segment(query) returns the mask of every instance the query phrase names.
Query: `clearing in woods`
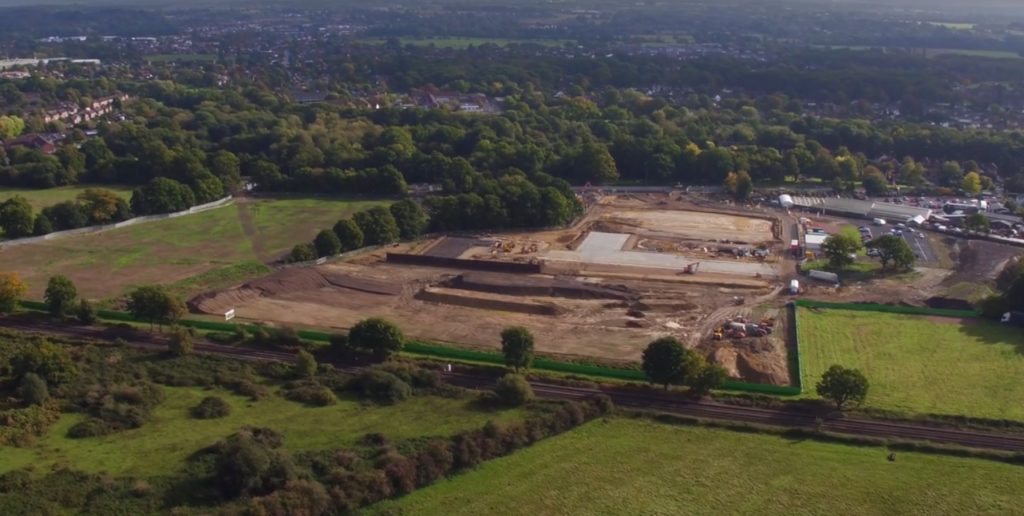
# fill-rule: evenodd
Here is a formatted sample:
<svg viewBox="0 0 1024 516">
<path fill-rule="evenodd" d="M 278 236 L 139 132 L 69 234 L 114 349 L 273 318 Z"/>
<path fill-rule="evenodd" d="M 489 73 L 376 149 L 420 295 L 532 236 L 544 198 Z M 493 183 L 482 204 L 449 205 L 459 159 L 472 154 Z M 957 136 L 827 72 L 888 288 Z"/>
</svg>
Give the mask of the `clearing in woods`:
<svg viewBox="0 0 1024 516">
<path fill-rule="evenodd" d="M 861 369 L 869 381 L 869 391 L 865 406 L 905 412 L 962 415 L 986 418 L 1024 420 L 1024 381 L 1024 339 L 1018 329 L 979 319 L 962 319 L 828 309 L 799 308 L 798 327 L 803 368 L 803 386 L 811 394 L 822 373 L 834 364 Z"/>
<path fill-rule="evenodd" d="M 324 407 L 308 407 L 275 394 L 256 402 L 227 392 L 188 387 L 163 387 L 166 398 L 154 411 L 153 419 L 140 428 L 100 437 L 73 439 L 66 437 L 68 429 L 83 418 L 78 414 L 66 414 L 35 443 L 23 448 L 0 446 L 0 473 L 32 465 L 39 471 L 47 471 L 54 465 L 64 465 L 74 470 L 94 473 L 103 472 L 117 476 L 163 476 L 177 474 L 190 455 L 227 437 L 243 426 L 260 426 L 273 428 L 283 434 L 285 447 L 292 451 L 320 450 L 351 447 L 366 433 L 381 432 L 389 439 L 398 440 L 428 436 L 446 436 L 464 430 L 480 427 L 489 420 L 506 421 L 522 418 L 523 410 L 488 412 L 474 407 L 471 400 L 425 396 L 413 398 L 393 406 L 370 406 L 358 401 L 340 400 L 338 404 Z M 210 395 L 220 396 L 232 405 L 232 413 L 224 418 L 200 420 L 190 417 L 189 410 Z"/>
<path fill-rule="evenodd" d="M 130 187 L 115 185 L 79 185 L 45 189 L 31 189 L 12 187 L 0 187 L 0 203 L 16 196 L 21 196 L 27 199 L 32 208 L 34 213 L 38 213 L 42 209 L 64 201 L 75 200 L 79 194 L 88 189 L 107 189 L 115 192 L 127 201 L 133 195 Z"/>
<path fill-rule="evenodd" d="M 398 499 L 370 507 L 369 514 L 527 515 L 538 514 L 1001 514 L 1016 512 L 1024 500 L 1024 493 L 1015 487 L 1024 482 L 1024 467 L 995 462 L 899 451 L 896 462 L 888 462 L 884 448 L 855 446 L 694 427 L 680 427 L 646 421 L 617 419 L 591 422 L 576 430 L 543 441 L 510 456 L 485 463 L 475 469 Z"/>
<path fill-rule="evenodd" d="M 247 200 L 202 213 L 96 233 L 7 248 L 0 252 L 0 269 L 18 273 L 29 285 L 29 298 L 40 298 L 50 276 L 63 273 L 75 282 L 81 294 L 89 298 L 106 298 L 120 295 L 133 286 L 148 284 L 171 284 L 183 296 L 210 288 L 225 287 L 268 270 L 260 264 L 282 257 L 295 244 L 310 241 L 320 229 L 329 228 L 338 220 L 358 211 L 388 202 L 323 198 L 261 199 Z M 244 217 L 251 219 L 251 231 L 246 231 L 243 222 Z"/>
</svg>

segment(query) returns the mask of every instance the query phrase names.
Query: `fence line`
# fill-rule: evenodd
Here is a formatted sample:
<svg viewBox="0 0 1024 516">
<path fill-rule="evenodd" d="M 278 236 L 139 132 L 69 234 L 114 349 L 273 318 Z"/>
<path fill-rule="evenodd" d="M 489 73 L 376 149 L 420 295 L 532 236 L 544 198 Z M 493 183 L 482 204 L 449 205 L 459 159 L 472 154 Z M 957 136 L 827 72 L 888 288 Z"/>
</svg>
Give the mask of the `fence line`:
<svg viewBox="0 0 1024 516">
<path fill-rule="evenodd" d="M 202 212 L 225 206 L 233 201 L 233 197 L 229 195 L 221 199 L 204 204 L 195 206 L 178 212 L 135 217 L 124 221 L 108 224 L 91 226 L 68 230 L 52 232 L 45 235 L 0 241 L 0 248 L 36 243 L 85 234 L 91 234 L 149 222 L 159 221 Z"/>
<path fill-rule="evenodd" d="M 801 299 L 793 301 L 798 306 L 808 308 L 829 308 L 856 311 L 868 311 L 914 315 L 928 315 L 961 318 L 977 318 L 979 314 L 975 311 L 906 306 L 898 305 L 888 305 L 868 303 L 840 303 Z"/>
</svg>

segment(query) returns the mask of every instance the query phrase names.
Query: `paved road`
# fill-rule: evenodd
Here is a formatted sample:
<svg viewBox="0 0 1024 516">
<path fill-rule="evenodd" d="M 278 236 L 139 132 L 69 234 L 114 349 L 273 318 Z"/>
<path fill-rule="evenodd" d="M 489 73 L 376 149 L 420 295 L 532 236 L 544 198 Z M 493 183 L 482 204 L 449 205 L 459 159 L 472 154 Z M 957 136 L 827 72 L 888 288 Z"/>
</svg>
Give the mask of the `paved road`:
<svg viewBox="0 0 1024 516">
<path fill-rule="evenodd" d="M 1024 435 L 959 429 L 901 421 L 885 421 L 849 418 L 833 418 L 803 411 L 738 406 L 688 398 L 675 394 L 649 390 L 626 389 L 611 386 L 593 387 L 577 387 L 539 381 L 531 381 L 535 393 L 542 398 L 555 399 L 576 399 L 599 395 L 607 395 L 619 406 L 666 412 L 707 419 L 745 422 L 789 428 L 816 429 L 847 435 L 937 442 L 971 447 L 1020 452 L 1024 450 Z M 6 317 L 0 319 L 0 326 L 26 332 L 110 341 L 116 331 L 92 327 L 65 326 L 41 321 Z M 197 352 L 253 361 L 295 361 L 295 355 L 288 352 L 256 349 L 246 346 L 229 346 L 199 340 L 194 347 Z M 493 387 L 497 376 L 457 371 L 444 375 L 449 383 L 470 388 L 484 389 Z M 147 349 L 166 349 L 165 337 L 141 332 L 119 333 L 129 346 Z M 359 372 L 359 367 L 337 364 L 337 368 L 350 372 Z"/>
<path fill-rule="evenodd" d="M 918 262 L 933 263 L 937 263 L 940 261 L 938 255 L 932 246 L 931 243 L 925 234 L 919 234 L 904 230 L 903 237 L 918 258 Z"/>
</svg>

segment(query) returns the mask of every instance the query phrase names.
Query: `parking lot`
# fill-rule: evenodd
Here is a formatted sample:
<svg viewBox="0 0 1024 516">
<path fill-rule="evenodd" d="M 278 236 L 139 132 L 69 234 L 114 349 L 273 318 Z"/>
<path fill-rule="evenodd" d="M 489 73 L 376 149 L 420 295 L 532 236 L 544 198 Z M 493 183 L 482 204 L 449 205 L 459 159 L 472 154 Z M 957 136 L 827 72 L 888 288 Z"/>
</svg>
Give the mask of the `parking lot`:
<svg viewBox="0 0 1024 516">
<path fill-rule="evenodd" d="M 871 238 L 876 238 L 885 234 L 890 234 L 894 231 L 899 232 L 901 237 L 906 241 L 915 255 L 917 262 L 927 264 L 937 263 L 939 259 L 937 254 L 926 235 L 917 229 L 907 227 L 903 228 L 889 225 L 883 226 L 875 226 L 877 225 L 865 226 L 863 225 L 859 227 L 870 229 Z"/>
</svg>

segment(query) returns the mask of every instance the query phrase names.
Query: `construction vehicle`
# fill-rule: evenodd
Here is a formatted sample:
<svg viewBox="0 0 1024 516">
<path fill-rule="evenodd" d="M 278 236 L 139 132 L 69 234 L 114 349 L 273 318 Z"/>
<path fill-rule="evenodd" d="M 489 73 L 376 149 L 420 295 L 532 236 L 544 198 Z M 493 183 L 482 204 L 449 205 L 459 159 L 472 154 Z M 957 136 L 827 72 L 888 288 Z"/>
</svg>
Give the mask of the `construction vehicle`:
<svg viewBox="0 0 1024 516">
<path fill-rule="evenodd" d="M 683 271 L 686 274 L 696 274 L 699 268 L 700 262 L 694 262 L 686 265 Z"/>
</svg>

